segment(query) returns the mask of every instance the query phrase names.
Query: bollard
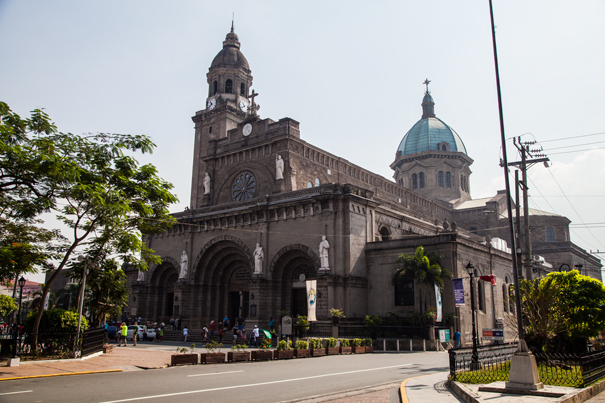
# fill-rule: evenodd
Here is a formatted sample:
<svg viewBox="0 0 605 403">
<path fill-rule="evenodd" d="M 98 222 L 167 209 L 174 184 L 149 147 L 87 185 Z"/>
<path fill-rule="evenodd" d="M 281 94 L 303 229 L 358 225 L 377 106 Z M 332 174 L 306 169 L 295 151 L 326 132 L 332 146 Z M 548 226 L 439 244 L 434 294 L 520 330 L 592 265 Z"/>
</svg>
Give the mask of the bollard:
<svg viewBox="0 0 605 403">
<path fill-rule="evenodd" d="M 412 352 L 413 350 L 412 339 L 410 339 L 410 350 L 408 351 Z"/>
<path fill-rule="evenodd" d="M 399 339 L 397 339 L 396 342 L 396 347 L 398 353 L 400 350 Z"/>
<path fill-rule="evenodd" d="M 423 351 L 426 352 L 426 339 L 423 339 Z"/>
<path fill-rule="evenodd" d="M 383 351 L 386 352 L 386 339 L 383 339 Z"/>
</svg>

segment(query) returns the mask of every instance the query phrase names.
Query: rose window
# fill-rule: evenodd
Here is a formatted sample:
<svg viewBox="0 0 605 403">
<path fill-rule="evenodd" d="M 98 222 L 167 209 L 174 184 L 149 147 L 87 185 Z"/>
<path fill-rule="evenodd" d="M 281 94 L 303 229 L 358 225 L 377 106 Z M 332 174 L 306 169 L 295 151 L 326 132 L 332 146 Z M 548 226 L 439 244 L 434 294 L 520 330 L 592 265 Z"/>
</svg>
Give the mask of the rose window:
<svg viewBox="0 0 605 403">
<path fill-rule="evenodd" d="M 232 196 L 235 201 L 242 201 L 251 199 L 253 197 L 256 190 L 256 183 L 255 179 L 253 175 L 249 173 L 243 173 L 237 177 L 232 187 Z"/>
</svg>

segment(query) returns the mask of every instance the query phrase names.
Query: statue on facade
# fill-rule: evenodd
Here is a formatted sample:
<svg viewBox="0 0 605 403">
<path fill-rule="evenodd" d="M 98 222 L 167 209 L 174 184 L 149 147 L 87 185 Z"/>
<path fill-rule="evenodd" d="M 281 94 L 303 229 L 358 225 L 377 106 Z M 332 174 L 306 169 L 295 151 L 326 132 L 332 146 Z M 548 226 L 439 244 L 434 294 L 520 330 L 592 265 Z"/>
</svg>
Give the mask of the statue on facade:
<svg viewBox="0 0 605 403">
<path fill-rule="evenodd" d="M 144 281 L 145 276 L 143 270 L 142 272 L 139 268 L 138 273 L 137 281 Z"/>
<path fill-rule="evenodd" d="M 203 183 L 204 189 L 204 194 L 209 196 L 211 187 L 210 186 L 210 180 L 211 180 L 209 175 L 206 171 Z"/>
<path fill-rule="evenodd" d="M 284 179 L 283 175 L 284 169 L 284 161 L 279 153 L 276 157 L 276 180 L 282 180 Z"/>
<path fill-rule="evenodd" d="M 322 240 L 320 244 L 319 245 L 319 254 L 321 266 L 319 270 L 330 270 L 329 265 L 329 257 L 328 250 L 330 246 L 326 238 L 326 236 L 322 236 Z"/>
<path fill-rule="evenodd" d="M 258 242 L 257 244 L 256 242 L 256 248 L 253 253 L 254 259 L 255 268 L 254 269 L 254 274 L 262 274 L 262 267 L 264 258 L 264 254 L 263 249 Z"/>
<path fill-rule="evenodd" d="M 180 271 L 179 278 L 185 278 L 187 277 L 187 273 L 188 257 L 186 251 L 183 251 L 181 257 L 181 266 Z"/>
</svg>

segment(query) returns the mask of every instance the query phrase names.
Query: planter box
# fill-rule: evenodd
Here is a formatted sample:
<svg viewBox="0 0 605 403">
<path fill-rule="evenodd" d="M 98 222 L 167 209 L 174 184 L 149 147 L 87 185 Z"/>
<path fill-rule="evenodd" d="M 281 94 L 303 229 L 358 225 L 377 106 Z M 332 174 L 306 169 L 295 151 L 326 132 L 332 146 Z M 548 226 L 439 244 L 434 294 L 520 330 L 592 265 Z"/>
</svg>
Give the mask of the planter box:
<svg viewBox="0 0 605 403">
<path fill-rule="evenodd" d="M 192 354 L 182 354 L 172 355 L 171 358 L 171 366 L 186 364 L 198 364 L 198 356 L 197 352 Z"/>
<path fill-rule="evenodd" d="M 220 363 L 224 363 L 225 361 L 225 353 L 204 353 L 200 354 L 200 363 L 207 364 Z"/>
<path fill-rule="evenodd" d="M 352 354 L 352 347 L 340 347 L 340 354 Z"/>
<path fill-rule="evenodd" d="M 255 361 L 259 361 L 270 360 L 273 358 L 273 351 L 269 350 L 257 350 L 251 352 L 251 359 Z"/>
<path fill-rule="evenodd" d="M 340 351 L 339 347 L 326 347 L 326 355 L 336 355 L 340 353 Z"/>
<path fill-rule="evenodd" d="M 290 349 L 292 350 L 285 350 L 281 351 L 277 350 L 274 351 L 274 359 L 290 359 L 294 357 L 294 350 Z"/>
<path fill-rule="evenodd" d="M 325 356 L 326 354 L 326 349 L 324 348 L 320 348 L 318 349 L 311 349 L 311 356 L 316 357 L 321 356 Z"/>
<path fill-rule="evenodd" d="M 352 347 L 354 355 L 355 354 L 364 354 L 366 352 L 366 348 L 365 346 L 362 346 L 358 347 Z"/>
<path fill-rule="evenodd" d="M 104 354 L 111 353 L 113 350 L 113 345 L 106 345 L 104 346 L 103 347 L 103 352 Z"/>
<path fill-rule="evenodd" d="M 242 351 L 244 352 L 228 352 L 227 358 L 228 362 L 250 361 L 250 352 L 246 351 Z"/>
<path fill-rule="evenodd" d="M 294 351 L 294 355 L 298 358 L 305 358 L 310 357 L 310 350 L 308 349 L 295 349 Z"/>
<path fill-rule="evenodd" d="M 374 347 L 372 346 L 366 346 L 365 349 L 365 353 L 373 353 L 374 351 Z"/>
</svg>

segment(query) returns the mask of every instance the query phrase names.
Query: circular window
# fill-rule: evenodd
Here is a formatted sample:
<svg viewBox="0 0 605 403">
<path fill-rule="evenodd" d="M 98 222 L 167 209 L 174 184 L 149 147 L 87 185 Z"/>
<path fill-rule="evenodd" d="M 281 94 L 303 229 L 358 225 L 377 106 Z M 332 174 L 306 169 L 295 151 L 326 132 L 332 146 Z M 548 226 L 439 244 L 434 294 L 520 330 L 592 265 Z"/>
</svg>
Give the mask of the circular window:
<svg viewBox="0 0 605 403">
<path fill-rule="evenodd" d="M 232 187 L 232 196 L 235 201 L 242 201 L 251 199 L 253 197 L 256 190 L 256 183 L 255 179 L 253 175 L 249 173 L 243 173 L 237 177 Z"/>
</svg>

